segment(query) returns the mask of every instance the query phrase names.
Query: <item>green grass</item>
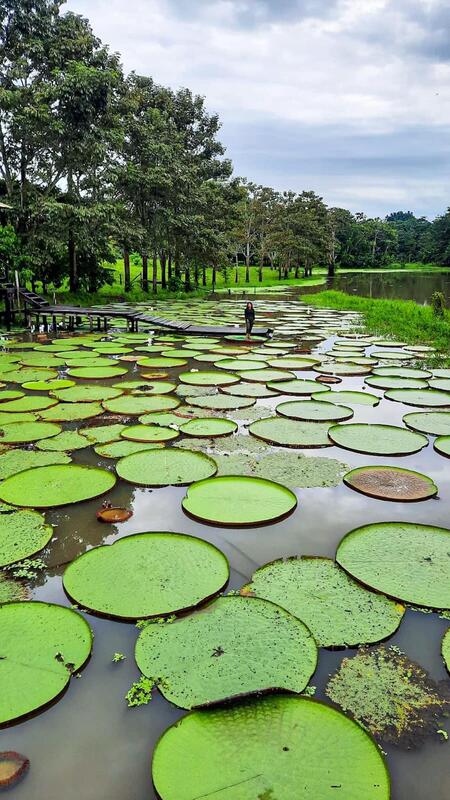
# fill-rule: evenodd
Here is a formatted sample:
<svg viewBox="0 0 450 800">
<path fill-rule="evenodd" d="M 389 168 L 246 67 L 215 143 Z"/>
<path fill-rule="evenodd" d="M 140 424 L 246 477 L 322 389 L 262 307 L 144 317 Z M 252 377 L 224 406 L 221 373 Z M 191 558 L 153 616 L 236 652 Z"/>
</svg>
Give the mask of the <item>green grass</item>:
<svg viewBox="0 0 450 800">
<path fill-rule="evenodd" d="M 412 344 L 433 344 L 439 353 L 448 356 L 450 345 L 450 312 L 446 311 L 443 319 L 434 316 L 431 307 L 419 305 L 413 301 L 372 299 L 351 295 L 338 291 L 324 291 L 317 294 L 310 294 L 304 299 L 308 305 L 360 312 L 364 319 L 367 331 L 371 334 L 394 338 Z"/>
</svg>

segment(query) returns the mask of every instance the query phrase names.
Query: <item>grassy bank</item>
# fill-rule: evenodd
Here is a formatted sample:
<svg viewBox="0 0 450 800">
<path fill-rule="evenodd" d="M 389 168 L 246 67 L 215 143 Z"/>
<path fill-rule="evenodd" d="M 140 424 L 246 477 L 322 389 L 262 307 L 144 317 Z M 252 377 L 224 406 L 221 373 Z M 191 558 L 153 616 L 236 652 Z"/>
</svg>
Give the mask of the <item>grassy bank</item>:
<svg viewBox="0 0 450 800">
<path fill-rule="evenodd" d="M 368 333 L 391 337 L 413 344 L 421 343 L 434 345 L 439 352 L 448 356 L 450 355 L 450 312 L 446 311 L 444 319 L 435 317 L 430 307 L 419 305 L 412 301 L 372 299 L 351 295 L 338 291 L 326 291 L 309 295 L 304 299 L 307 304 L 317 307 L 326 307 L 341 310 L 349 310 L 359 312 L 363 315 Z"/>
</svg>

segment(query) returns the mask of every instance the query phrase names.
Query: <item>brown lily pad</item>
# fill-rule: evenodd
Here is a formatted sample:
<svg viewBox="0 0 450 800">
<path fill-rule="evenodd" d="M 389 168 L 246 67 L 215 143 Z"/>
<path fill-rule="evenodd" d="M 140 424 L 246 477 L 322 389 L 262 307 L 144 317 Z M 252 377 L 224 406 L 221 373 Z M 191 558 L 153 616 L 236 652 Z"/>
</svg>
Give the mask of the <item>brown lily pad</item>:
<svg viewBox="0 0 450 800">
<path fill-rule="evenodd" d="M 97 520 L 104 523 L 115 523 L 127 521 L 134 513 L 130 510 L 125 508 L 117 507 L 112 507 L 108 508 L 103 508 L 97 511 L 96 514 Z"/>
<path fill-rule="evenodd" d="M 337 384 L 342 382 L 342 379 L 335 376 L 325 375 L 321 375 L 315 378 L 316 382 L 318 382 L 324 384 Z"/>
<path fill-rule="evenodd" d="M 435 497 L 439 489 L 430 478 L 420 473 L 394 466 L 368 466 L 354 469 L 347 473 L 343 479 L 344 483 L 351 488 L 361 493 L 377 499 L 406 502 L 415 502 Z"/>
<path fill-rule="evenodd" d="M 22 779 L 29 768 L 30 763 L 28 758 L 14 751 L 5 751 L 0 753 L 0 789 L 13 786 L 20 780 Z"/>
</svg>

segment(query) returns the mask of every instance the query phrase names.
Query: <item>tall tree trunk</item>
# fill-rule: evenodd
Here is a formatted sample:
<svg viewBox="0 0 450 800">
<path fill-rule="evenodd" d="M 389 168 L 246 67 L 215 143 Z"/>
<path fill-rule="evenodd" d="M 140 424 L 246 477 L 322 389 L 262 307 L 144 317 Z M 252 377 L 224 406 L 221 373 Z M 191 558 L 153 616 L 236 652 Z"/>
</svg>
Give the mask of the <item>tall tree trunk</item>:
<svg viewBox="0 0 450 800">
<path fill-rule="evenodd" d="M 198 288 L 199 284 L 199 269 L 197 263 L 194 267 L 194 283 L 196 288 Z"/>
<path fill-rule="evenodd" d="M 174 264 L 175 278 L 180 278 L 181 276 L 180 251 L 179 253 L 178 245 L 177 247 L 176 245 L 174 260 Z"/>
<path fill-rule="evenodd" d="M 148 293 L 149 289 L 148 272 L 148 256 L 145 252 L 142 255 L 142 287 L 144 292 Z"/>
<path fill-rule="evenodd" d="M 167 259 L 165 251 L 162 251 L 160 256 L 161 270 L 161 285 L 162 289 L 166 289 L 167 285 L 166 272 L 166 267 Z"/>
<path fill-rule="evenodd" d="M 214 264 L 212 268 L 212 285 L 213 291 L 214 291 L 216 283 L 216 265 Z"/>
<path fill-rule="evenodd" d="M 335 273 L 335 263 L 334 261 L 330 261 L 328 267 L 328 276 L 330 277 L 334 277 Z"/>
<path fill-rule="evenodd" d="M 207 285 L 207 275 L 206 268 L 203 264 L 202 271 L 202 285 L 205 286 Z"/>
<path fill-rule="evenodd" d="M 168 280 L 170 281 L 172 277 L 172 255 L 171 251 L 169 251 L 168 256 Z"/>
<path fill-rule="evenodd" d="M 77 259 L 76 248 L 72 225 L 70 224 L 69 228 L 68 241 L 69 272 L 69 287 L 71 292 L 76 293 L 78 289 Z"/>
<path fill-rule="evenodd" d="M 152 262 L 152 290 L 155 295 L 157 292 L 157 286 L 158 268 L 158 264 L 157 253 L 155 252 L 153 253 Z"/>
<path fill-rule="evenodd" d="M 131 288 L 130 262 L 130 255 L 128 249 L 125 248 L 123 256 L 124 262 L 124 291 L 129 292 Z"/>
<path fill-rule="evenodd" d="M 299 266 L 297 262 L 295 269 L 295 271 L 294 275 L 295 279 L 298 279 L 299 275 Z"/>
<path fill-rule="evenodd" d="M 263 252 L 261 252 L 260 259 L 258 274 L 258 281 L 261 283 L 263 280 L 263 272 L 264 260 L 264 256 Z"/>
<path fill-rule="evenodd" d="M 250 282 L 250 248 L 248 242 L 246 246 L 245 259 L 246 265 L 245 282 L 248 283 Z"/>
<path fill-rule="evenodd" d="M 185 269 L 185 291 L 188 292 L 191 290 L 190 273 L 190 269 L 188 265 L 187 265 Z"/>
</svg>

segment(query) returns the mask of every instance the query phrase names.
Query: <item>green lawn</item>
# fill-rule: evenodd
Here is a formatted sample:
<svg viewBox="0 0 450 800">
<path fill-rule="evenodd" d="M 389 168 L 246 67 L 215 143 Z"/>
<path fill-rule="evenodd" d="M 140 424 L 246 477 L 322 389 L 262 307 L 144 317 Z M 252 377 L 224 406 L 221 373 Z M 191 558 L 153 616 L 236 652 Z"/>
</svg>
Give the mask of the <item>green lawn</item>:
<svg viewBox="0 0 450 800">
<path fill-rule="evenodd" d="M 351 295 L 338 291 L 325 291 L 308 295 L 305 299 L 308 305 L 360 312 L 364 318 L 366 327 L 369 333 L 384 336 L 393 337 L 411 344 L 431 344 L 435 346 L 438 352 L 448 358 L 450 351 L 450 312 L 446 311 L 443 319 L 434 316 L 431 307 L 419 305 L 413 301 L 372 299 Z"/>
</svg>

